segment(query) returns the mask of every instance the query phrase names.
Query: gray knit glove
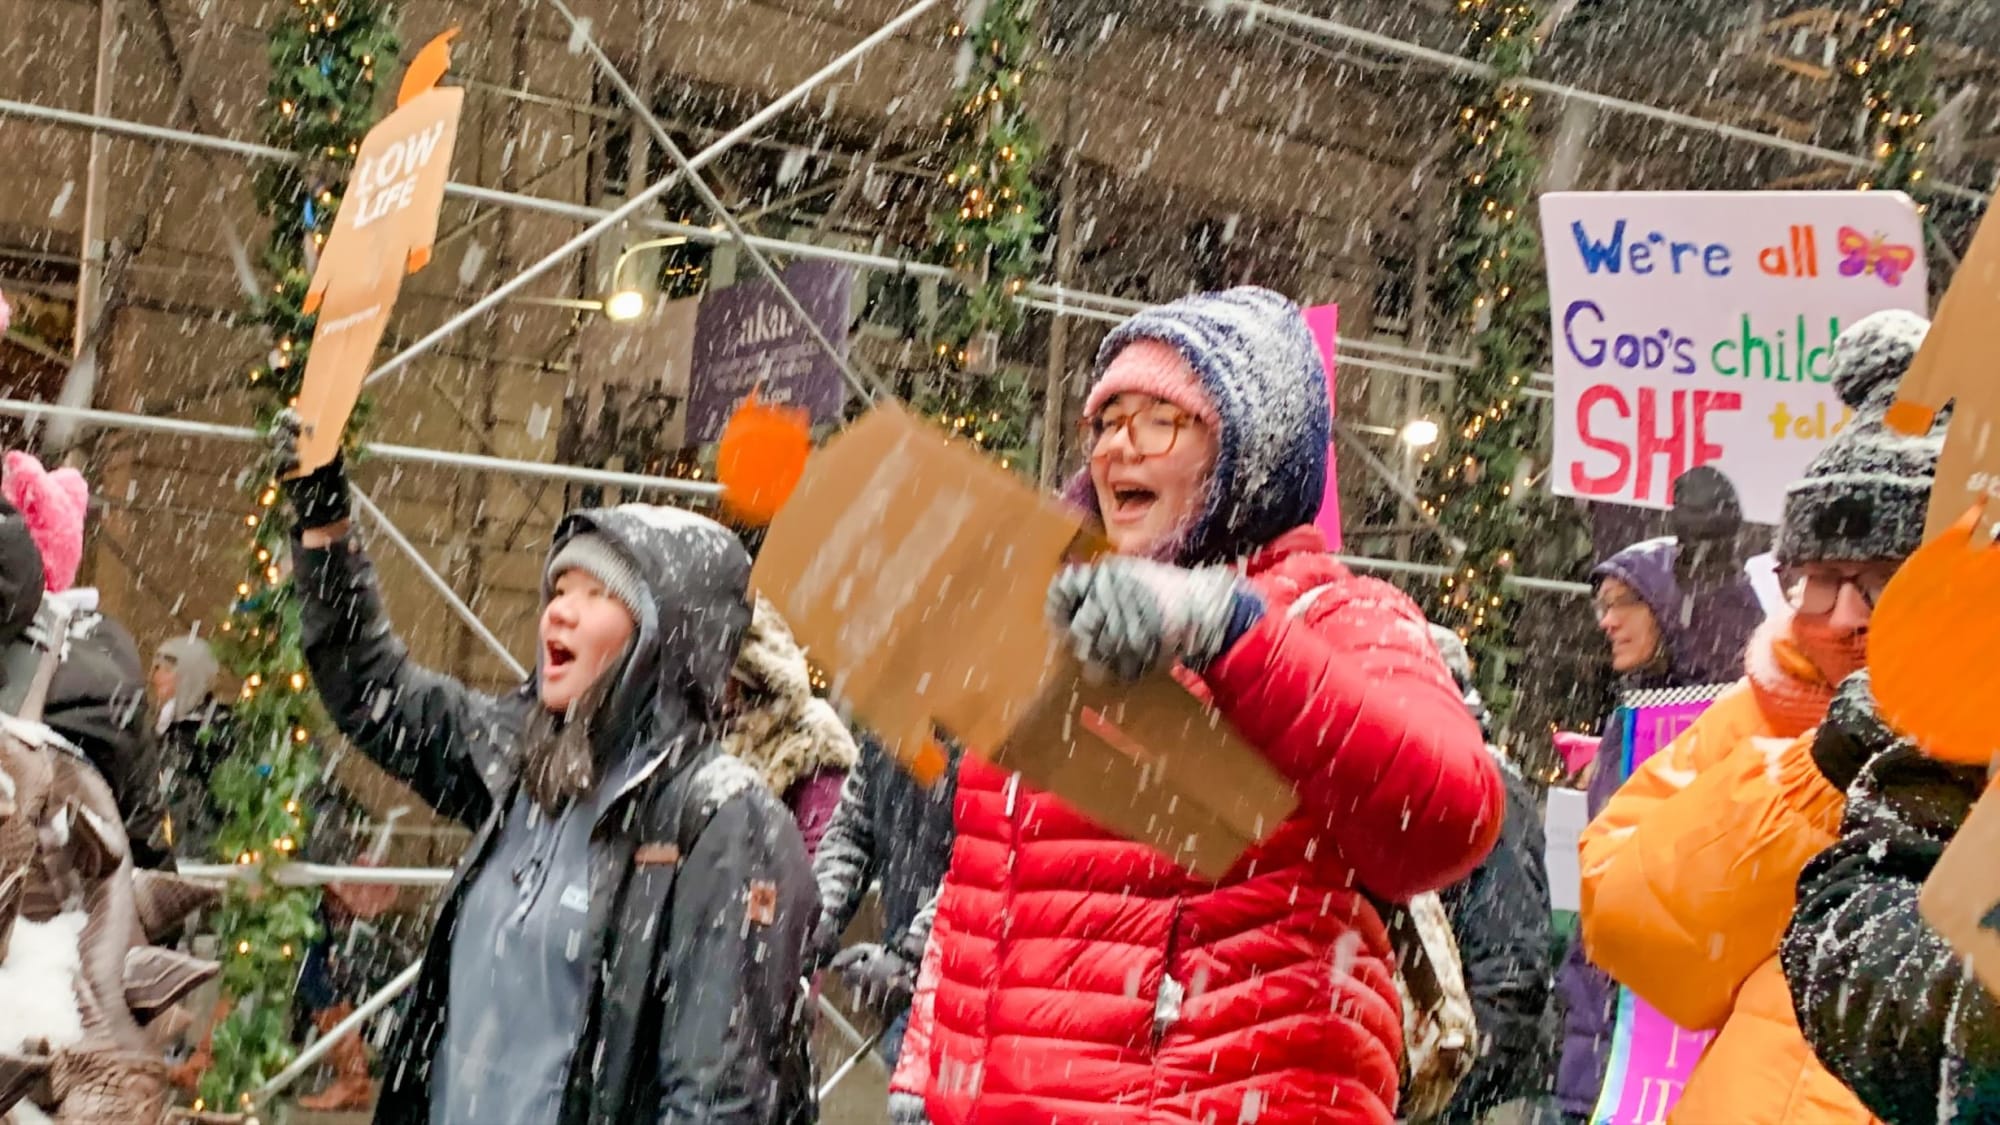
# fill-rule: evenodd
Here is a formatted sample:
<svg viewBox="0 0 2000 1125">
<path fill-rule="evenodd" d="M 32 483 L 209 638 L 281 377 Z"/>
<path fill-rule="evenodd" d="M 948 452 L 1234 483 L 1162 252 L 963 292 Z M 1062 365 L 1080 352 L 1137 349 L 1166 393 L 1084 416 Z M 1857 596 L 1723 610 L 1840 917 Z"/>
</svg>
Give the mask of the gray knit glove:
<svg viewBox="0 0 2000 1125">
<path fill-rule="evenodd" d="M 830 962 L 829 970 L 838 975 L 861 1004 L 887 1016 L 909 1007 L 916 988 L 917 965 L 899 950 L 882 944 L 863 943 L 846 948 Z"/>
<path fill-rule="evenodd" d="M 1068 636 L 1078 659 L 1089 667 L 1101 669 L 1122 682 L 1133 682 L 1151 670 L 1167 668 L 1178 662 L 1200 671 L 1221 654 L 1227 644 L 1242 579 L 1233 570 L 1215 567 L 1192 570 L 1135 558 L 1113 558 L 1067 569 L 1050 584 L 1046 611 L 1053 626 Z"/>
</svg>

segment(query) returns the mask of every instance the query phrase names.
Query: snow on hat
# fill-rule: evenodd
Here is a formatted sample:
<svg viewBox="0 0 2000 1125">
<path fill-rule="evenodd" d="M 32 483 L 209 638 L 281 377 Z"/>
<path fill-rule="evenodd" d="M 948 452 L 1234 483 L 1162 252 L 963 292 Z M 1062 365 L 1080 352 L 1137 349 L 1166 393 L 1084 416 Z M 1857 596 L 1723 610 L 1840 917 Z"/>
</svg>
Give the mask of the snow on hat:
<svg viewBox="0 0 2000 1125">
<path fill-rule="evenodd" d="M 552 558 L 545 573 L 544 602 L 549 599 L 560 576 L 571 570 L 582 570 L 594 577 L 627 608 L 635 622 L 643 620 L 651 600 L 637 568 L 610 538 L 595 532 L 585 532 L 569 538 Z"/>
<path fill-rule="evenodd" d="M 1842 333 L 1834 344 L 1833 383 L 1842 400 L 1856 412 L 1854 419 L 1813 458 L 1803 478 L 1787 487 L 1775 554 L 1785 564 L 1819 561 L 1901 561 L 1921 544 L 1929 498 L 1950 413 L 1941 409 L 1927 435 L 1911 436 L 1889 429 L 1883 418 L 1929 326 L 1923 317 L 1898 309 L 1871 314 Z"/>
<path fill-rule="evenodd" d="M 52 594 L 68 590 L 74 583 L 82 558 L 85 519 L 88 511 L 89 488 L 81 474 L 74 469 L 63 468 L 50 472 L 34 456 L 18 450 L 7 452 L 0 466 L 0 494 L 19 511 L 43 560 L 45 589 Z"/>
<path fill-rule="evenodd" d="M 1110 333 L 1097 355 L 1098 381 L 1088 402 L 1102 405 L 1104 384 L 1130 381 L 1136 371 L 1159 375 L 1152 349 L 1141 352 L 1130 367 L 1117 363 L 1128 349 L 1146 340 L 1174 348 L 1192 371 L 1217 420 L 1218 456 L 1205 508 L 1173 561 L 1185 564 L 1215 563 L 1246 555 L 1291 529 L 1314 521 L 1323 500 L 1331 419 L 1322 360 L 1299 307 L 1279 293 L 1256 287 L 1240 287 L 1220 292 L 1196 295 L 1134 315 Z M 1092 515 L 1098 515 L 1097 498 L 1086 471 L 1071 486 L 1067 495 Z M 1161 397 L 1187 408 L 1181 400 L 1162 393 Z M 1164 380 L 1156 385 L 1182 393 Z M 1145 390 L 1135 383 L 1123 390 Z"/>
</svg>

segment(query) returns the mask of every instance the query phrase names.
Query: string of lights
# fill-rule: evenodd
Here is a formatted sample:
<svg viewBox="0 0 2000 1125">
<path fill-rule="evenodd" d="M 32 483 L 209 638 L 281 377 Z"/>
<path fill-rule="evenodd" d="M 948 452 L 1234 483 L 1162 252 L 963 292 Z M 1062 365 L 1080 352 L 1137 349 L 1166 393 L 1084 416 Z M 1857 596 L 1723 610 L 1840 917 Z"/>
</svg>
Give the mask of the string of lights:
<svg viewBox="0 0 2000 1125">
<path fill-rule="evenodd" d="M 1541 168 L 1531 127 L 1532 94 L 1521 85 L 1535 54 L 1534 32 L 1543 14 L 1538 0 L 1459 0 L 1472 56 L 1492 69 L 1492 77 L 1467 77 L 1453 126 L 1457 179 L 1451 203 L 1452 225 L 1444 243 L 1438 306 L 1457 315 L 1456 327 L 1472 338 L 1474 362 L 1451 384 L 1441 441 L 1424 453 L 1423 510 L 1451 531 L 1457 551 L 1432 598 L 1433 619 L 1456 629 L 1472 651 L 1487 701 L 1503 716 L 1509 710 L 1515 597 L 1506 579 L 1516 568 L 1518 546 L 1529 538 L 1567 542 L 1575 513 L 1526 485 L 1546 440 L 1542 418 L 1527 394 L 1532 375 L 1545 364 L 1548 347 L 1547 291 L 1533 205 Z"/>
<path fill-rule="evenodd" d="M 232 882 L 215 922 L 224 956 L 221 984 L 233 1006 L 212 1037 L 212 1066 L 201 1078 L 195 1109 L 251 1112 L 253 1092 L 292 1060 L 291 1005 L 301 958 L 318 935 L 316 888 L 282 885 L 273 873 L 300 854 L 311 827 L 306 795 L 320 775 L 313 733 L 322 721 L 303 663 L 281 520 L 270 518 L 279 498 L 276 483 L 252 477 L 252 508 L 244 517 L 246 572 L 216 639 L 217 654 L 241 683 L 229 730 L 234 752 L 212 775 L 213 798 L 226 811 L 215 858 L 257 871 Z M 297 396 L 311 339 L 312 319 L 302 307 L 318 251 L 330 232 L 344 176 L 374 116 L 377 59 L 395 59 L 398 44 L 385 6 L 357 0 L 293 0 L 270 32 L 267 143 L 302 155 L 300 163 L 271 163 L 258 171 L 255 203 L 271 224 L 261 263 L 273 283 L 252 311 L 271 341 L 269 354 L 247 372 L 261 431 Z"/>
</svg>

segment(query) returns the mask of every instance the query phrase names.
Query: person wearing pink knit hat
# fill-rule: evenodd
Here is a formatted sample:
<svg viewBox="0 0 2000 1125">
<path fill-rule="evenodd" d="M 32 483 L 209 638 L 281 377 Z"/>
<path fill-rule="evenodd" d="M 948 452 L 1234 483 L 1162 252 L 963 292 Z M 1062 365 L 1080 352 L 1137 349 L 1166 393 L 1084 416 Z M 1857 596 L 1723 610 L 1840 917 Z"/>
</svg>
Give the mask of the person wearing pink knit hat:
<svg viewBox="0 0 2000 1125">
<path fill-rule="evenodd" d="M 22 518 L 42 560 L 47 592 L 59 593 L 72 588 L 80 567 L 89 497 L 88 484 L 77 470 L 63 467 L 50 472 L 33 455 L 17 450 L 7 452 L 0 462 L 0 493 Z"/>
<path fill-rule="evenodd" d="M 122 624 L 99 613 L 97 590 L 74 587 L 82 558 L 89 489 L 80 472 L 66 468 L 49 471 L 31 454 L 12 450 L 0 459 L 0 565 L 7 569 L 0 577 L 0 712 L 16 713 L 39 658 L 28 635 L 46 600 L 61 599 L 71 612 L 68 652 L 51 681 L 43 721 L 83 752 L 103 775 L 123 813 L 136 864 L 142 867 L 167 866 L 157 754 L 146 717 L 144 670 L 135 640 Z"/>
<path fill-rule="evenodd" d="M 1416 606 L 1392 587 L 1348 572 L 1313 523 L 1324 495 L 1330 412 L 1321 359 L 1298 306 L 1272 290 L 1247 287 L 1188 297 L 1130 318 L 1107 337 L 1081 425 L 1086 463 L 1066 497 L 1102 524 L 1115 553 L 1058 575 L 1046 601 L 1050 624 L 1095 674 L 1124 682 L 1165 671 L 1211 705 L 1297 790 L 1298 808 L 1217 880 L 1198 876 L 1149 844 L 1125 838 L 975 752 L 956 768 L 954 847 L 928 935 L 915 967 L 916 1000 L 892 1086 L 892 1119 L 954 1125 L 1176 1125 L 1204 1121 L 1297 1125 L 1385 1125 L 1395 1119 L 1405 1036 L 1379 901 L 1398 901 L 1457 881 L 1481 862 L 1497 836 L 1504 797 L 1497 770 Z"/>
</svg>

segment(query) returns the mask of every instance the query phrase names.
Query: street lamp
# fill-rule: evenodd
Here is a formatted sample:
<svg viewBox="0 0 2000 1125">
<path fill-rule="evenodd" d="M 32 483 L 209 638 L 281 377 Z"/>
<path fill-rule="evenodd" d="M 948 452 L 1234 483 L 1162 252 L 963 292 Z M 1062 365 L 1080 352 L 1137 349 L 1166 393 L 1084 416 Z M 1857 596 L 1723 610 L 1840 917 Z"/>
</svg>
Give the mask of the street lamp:
<svg viewBox="0 0 2000 1125">
<path fill-rule="evenodd" d="M 646 291 L 627 281 L 626 268 L 631 259 L 641 251 L 686 244 L 688 240 L 685 236 L 673 236 L 642 241 L 625 247 L 616 260 L 611 279 L 611 290 L 604 299 L 603 312 L 610 320 L 623 322 L 633 320 L 644 314 L 647 303 Z"/>
<path fill-rule="evenodd" d="M 1425 418 L 1417 418 L 1410 421 L 1400 430 L 1399 437 L 1404 444 L 1413 449 L 1427 448 L 1435 443 L 1439 436 L 1439 426 L 1435 421 Z"/>
</svg>

